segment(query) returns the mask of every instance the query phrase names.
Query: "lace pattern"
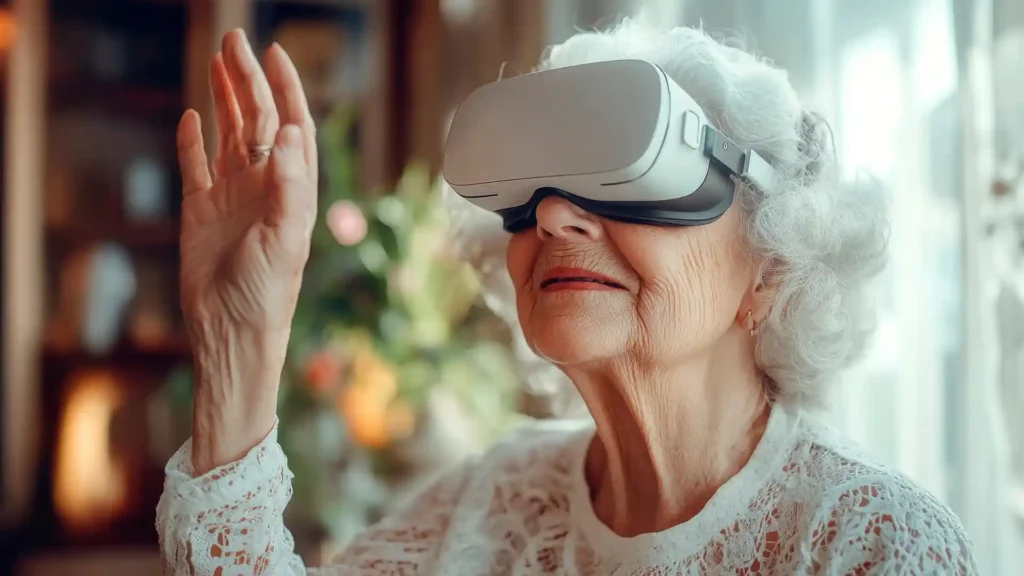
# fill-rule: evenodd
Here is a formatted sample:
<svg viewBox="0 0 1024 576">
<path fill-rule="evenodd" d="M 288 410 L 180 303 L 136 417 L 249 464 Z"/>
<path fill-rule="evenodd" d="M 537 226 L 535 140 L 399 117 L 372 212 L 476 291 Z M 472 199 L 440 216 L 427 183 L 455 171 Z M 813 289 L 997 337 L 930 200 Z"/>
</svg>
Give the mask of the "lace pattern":
<svg viewBox="0 0 1024 576">
<path fill-rule="evenodd" d="M 164 492 L 157 508 L 157 528 L 164 565 L 164 574 L 173 576 L 245 574 L 249 575 L 306 574 L 301 561 L 292 554 L 293 540 L 283 523 L 284 510 L 291 497 L 291 474 L 284 454 L 277 442 L 277 425 L 270 434 L 241 460 L 213 470 L 197 479 L 192 477 L 190 439 L 167 464 Z"/>
<path fill-rule="evenodd" d="M 529 429 L 508 438 L 478 460 L 467 463 L 438 480 L 400 509 L 356 539 L 330 566 L 306 570 L 292 551 L 292 540 L 281 519 L 291 492 L 291 476 L 274 432 L 243 459 L 196 479 L 191 478 L 188 442 L 169 463 L 158 523 L 166 574 L 471 575 L 529 575 L 550 574 L 672 576 L 687 574 L 739 574 L 743 575 L 838 574 L 976 575 L 971 543 L 954 515 L 942 504 L 901 475 L 874 464 L 828 430 L 775 409 L 761 444 L 744 471 L 724 486 L 697 517 L 663 532 L 622 539 L 597 520 L 589 503 L 589 491 L 579 471 L 593 430 L 587 424 Z"/>
<path fill-rule="evenodd" d="M 837 503 L 818 524 L 814 533 L 815 551 L 812 573 L 820 573 L 825 566 L 830 573 L 853 574 L 938 574 L 960 575 L 974 574 L 978 571 L 972 563 L 970 542 L 953 516 L 938 502 L 929 496 L 920 494 L 913 486 L 898 477 L 877 476 L 856 482 L 832 495 Z"/>
</svg>

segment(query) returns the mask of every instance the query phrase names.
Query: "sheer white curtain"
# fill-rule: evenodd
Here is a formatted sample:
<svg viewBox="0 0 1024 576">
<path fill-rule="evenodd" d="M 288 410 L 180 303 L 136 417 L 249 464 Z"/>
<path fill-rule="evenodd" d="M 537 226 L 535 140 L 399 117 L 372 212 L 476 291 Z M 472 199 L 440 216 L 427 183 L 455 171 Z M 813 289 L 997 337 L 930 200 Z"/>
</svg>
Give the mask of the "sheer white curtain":
<svg viewBox="0 0 1024 576">
<path fill-rule="evenodd" d="M 1024 60 L 1024 6 L 1017 0 L 955 0 L 960 32 L 961 85 L 965 100 L 965 187 L 977 191 L 968 207 L 968 219 L 979 233 L 968 236 L 969 252 L 976 257 L 969 261 L 968 284 L 975 297 L 968 298 L 970 368 L 987 394 L 966 396 L 972 407 L 963 435 L 973 439 L 964 465 L 968 479 L 963 503 L 979 526 L 976 538 L 985 554 L 996 559 L 992 564 L 1003 573 L 1019 573 L 1019 558 L 1024 552 L 1024 508 L 1013 490 L 1021 490 L 1020 461 L 1014 479 L 1012 455 L 1024 448 L 1021 421 L 1024 386 L 1024 372 L 1019 372 L 1024 351 L 1020 344 L 1021 304 L 1024 299 L 1024 172 L 1024 82 L 1020 71 Z M 1004 168 L 1016 168 L 1017 180 L 1010 195 L 992 194 L 994 180 L 1005 180 Z M 987 436 L 981 434 L 987 427 L 994 432 Z M 996 345 L 980 346 L 978 341 Z"/>
<path fill-rule="evenodd" d="M 892 191 L 892 221 L 891 260 L 880 287 L 879 333 L 867 358 L 849 374 L 837 398 L 836 410 L 847 430 L 884 461 L 903 470 L 941 498 L 950 500 L 947 432 L 951 389 L 963 385 L 963 330 L 960 311 L 963 276 L 961 271 L 962 251 L 961 200 L 958 190 L 956 144 L 956 63 L 951 12 L 942 0 L 913 0 L 902 15 L 888 14 L 848 41 L 836 52 L 836 130 L 838 150 L 852 178 L 854 170 L 864 169 L 885 182 Z"/>
</svg>

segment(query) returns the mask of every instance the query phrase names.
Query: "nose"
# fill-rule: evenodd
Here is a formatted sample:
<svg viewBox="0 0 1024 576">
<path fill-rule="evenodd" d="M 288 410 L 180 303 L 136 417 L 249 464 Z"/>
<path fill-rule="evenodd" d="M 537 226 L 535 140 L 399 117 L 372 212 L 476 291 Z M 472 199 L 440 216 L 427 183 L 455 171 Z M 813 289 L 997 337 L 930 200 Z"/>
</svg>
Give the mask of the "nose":
<svg viewBox="0 0 1024 576">
<path fill-rule="evenodd" d="M 537 234 L 542 240 L 554 237 L 568 241 L 583 242 L 598 240 L 604 232 L 600 221 L 597 217 L 562 198 L 553 196 L 549 196 L 541 201 L 536 208 Z"/>
</svg>

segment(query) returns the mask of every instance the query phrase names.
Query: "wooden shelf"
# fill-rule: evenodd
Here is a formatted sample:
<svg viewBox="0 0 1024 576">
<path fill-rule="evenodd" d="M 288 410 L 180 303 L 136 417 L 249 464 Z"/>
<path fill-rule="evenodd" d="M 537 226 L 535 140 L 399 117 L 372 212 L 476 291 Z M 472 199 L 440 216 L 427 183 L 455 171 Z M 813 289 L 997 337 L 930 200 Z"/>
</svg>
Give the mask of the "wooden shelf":
<svg viewBox="0 0 1024 576">
<path fill-rule="evenodd" d="M 115 242 L 129 249 L 148 249 L 177 250 L 179 239 L 179 224 L 173 221 L 165 221 L 149 224 L 133 224 L 105 227 L 52 227 L 47 230 L 47 243 L 61 251 L 80 248 L 101 242 Z"/>
<path fill-rule="evenodd" d="M 124 116 L 135 116 L 147 122 L 177 120 L 183 110 L 183 98 L 180 90 L 154 87 L 128 86 L 121 84 L 106 84 L 88 81 L 62 82 L 50 88 L 50 106 L 54 112 L 63 112 L 71 110 L 98 110 Z"/>
<path fill-rule="evenodd" d="M 84 366 L 93 365 L 110 365 L 131 366 L 144 365 L 156 367 L 175 363 L 191 361 L 191 347 L 186 336 L 181 335 L 155 346 L 138 345 L 128 342 L 121 342 L 108 352 L 103 354 L 93 354 L 80 348 L 64 347 L 49 343 L 43 346 L 43 362 L 64 365 Z"/>
</svg>

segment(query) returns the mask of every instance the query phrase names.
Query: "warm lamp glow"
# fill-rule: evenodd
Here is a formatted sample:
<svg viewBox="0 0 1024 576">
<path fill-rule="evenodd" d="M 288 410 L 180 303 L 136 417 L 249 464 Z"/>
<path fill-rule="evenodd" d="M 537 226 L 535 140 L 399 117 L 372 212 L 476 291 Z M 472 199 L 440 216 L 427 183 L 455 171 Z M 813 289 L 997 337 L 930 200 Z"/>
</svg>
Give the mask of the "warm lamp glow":
<svg viewBox="0 0 1024 576">
<path fill-rule="evenodd" d="M 77 377 L 72 384 L 61 419 L 57 446 L 54 487 L 54 502 L 58 515 L 67 528 L 77 532 L 92 529 L 114 520 L 127 504 L 127 480 L 123 464 L 116 461 L 112 453 L 109 437 L 112 417 L 123 401 L 123 394 L 118 383 L 111 375 L 103 373 L 89 373 Z"/>
<path fill-rule="evenodd" d="M 17 23 L 13 15 L 10 10 L 0 10 L 0 53 L 6 53 L 13 45 L 15 41 L 17 33 Z"/>
</svg>

